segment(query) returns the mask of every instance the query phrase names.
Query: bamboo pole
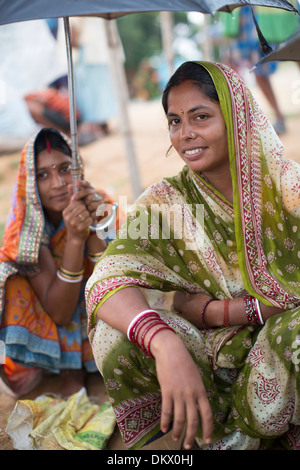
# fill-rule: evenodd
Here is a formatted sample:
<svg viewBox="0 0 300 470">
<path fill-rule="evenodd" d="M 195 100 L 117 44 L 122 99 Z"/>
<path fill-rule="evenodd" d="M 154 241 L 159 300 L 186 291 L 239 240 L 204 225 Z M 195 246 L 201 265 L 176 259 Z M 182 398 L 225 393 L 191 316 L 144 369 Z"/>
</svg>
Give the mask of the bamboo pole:
<svg viewBox="0 0 300 470">
<path fill-rule="evenodd" d="M 110 52 L 110 59 L 115 83 L 115 87 L 119 110 L 121 131 L 124 138 L 126 154 L 130 174 L 132 190 L 134 199 L 135 199 L 142 193 L 139 171 L 133 139 L 128 111 L 128 99 L 129 95 L 125 72 L 121 55 L 122 50 L 115 20 L 105 20 L 106 31 Z"/>
</svg>

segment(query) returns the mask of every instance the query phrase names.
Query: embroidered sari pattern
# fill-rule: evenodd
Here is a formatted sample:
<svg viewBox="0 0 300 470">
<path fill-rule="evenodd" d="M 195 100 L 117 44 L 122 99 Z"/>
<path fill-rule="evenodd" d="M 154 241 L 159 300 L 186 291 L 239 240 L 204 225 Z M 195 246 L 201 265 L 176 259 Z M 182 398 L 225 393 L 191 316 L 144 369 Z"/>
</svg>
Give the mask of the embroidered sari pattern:
<svg viewBox="0 0 300 470">
<path fill-rule="evenodd" d="M 121 334 L 97 318 L 97 311 L 109 296 L 122 287 L 138 285 L 153 308 L 159 309 L 166 322 L 172 321 L 172 325 L 192 355 L 201 372 L 214 415 L 214 442 L 211 449 L 255 449 L 268 445 L 276 438 L 283 435 L 286 442 L 294 448 L 300 447 L 300 382 L 299 365 L 294 360 L 292 345 L 300 343 L 299 241 L 299 164 L 283 159 L 281 145 L 272 127 L 239 77 L 225 66 L 204 63 L 215 83 L 227 129 L 234 202 L 233 206 L 201 176 L 194 173 L 186 167 L 175 177 L 165 179 L 147 189 L 129 210 L 127 222 L 96 267 L 86 286 L 86 297 L 89 327 L 89 335 L 97 365 L 103 376 L 126 446 L 137 449 L 159 430 L 159 418 L 151 414 L 150 395 L 159 393 L 159 386 L 155 373 L 155 364 Z M 193 293 L 202 292 L 216 299 L 237 298 L 248 292 L 267 305 L 280 306 L 286 310 L 283 314 L 269 318 L 263 327 L 241 326 L 201 331 L 175 313 L 167 300 L 167 294 L 175 290 L 181 290 Z M 135 431 L 126 427 L 126 419 L 132 419 Z M 149 422 L 137 421 L 148 411 Z M 203 447 L 200 429 L 196 441 Z M 184 230 L 180 233 L 180 223 L 184 215 Z M 151 380 L 147 382 L 145 370 L 151 374 Z M 158 208 L 165 208 L 164 218 Z"/>
<path fill-rule="evenodd" d="M 267 265 L 267 260 L 263 247 L 263 238 L 275 232 L 274 227 L 268 227 L 263 230 L 264 211 L 272 210 L 276 213 L 280 212 L 281 207 L 280 194 L 278 186 L 278 178 L 280 178 L 280 167 L 288 166 L 291 174 L 294 167 L 293 162 L 283 162 L 283 148 L 274 130 L 263 115 L 254 98 L 250 96 L 241 79 L 238 79 L 236 73 L 224 66 L 218 65 L 226 76 L 231 98 L 234 103 L 233 110 L 233 115 L 236 156 L 235 162 L 238 181 L 242 228 L 244 247 L 244 257 L 247 268 L 247 276 L 251 284 L 248 288 L 253 289 L 253 295 L 257 295 L 263 301 L 284 308 L 292 308 L 298 297 L 294 295 L 292 285 L 288 290 L 284 279 L 276 279 L 274 275 L 269 272 Z M 268 201 L 263 201 L 263 194 L 268 194 L 267 186 L 263 186 L 263 171 L 266 171 L 265 178 L 276 179 L 273 184 L 276 188 L 278 202 Z M 288 230 L 282 230 L 285 235 L 285 246 L 289 243 Z M 272 158 L 270 170 L 268 156 Z M 287 218 L 287 213 L 282 217 Z M 298 179 L 294 178 L 296 184 Z M 263 121 L 263 126 L 259 125 Z M 273 194 L 269 195 L 274 198 Z"/>
<path fill-rule="evenodd" d="M 58 268 L 63 254 L 66 238 L 66 231 L 63 224 L 49 240 L 44 231 L 44 217 L 37 189 L 35 173 L 34 144 L 36 135 L 28 141 L 21 154 L 17 177 L 11 203 L 11 207 L 4 234 L 3 245 L 0 252 L 1 291 L 0 300 L 0 318 L 1 322 L 0 337 L 6 344 L 6 353 L 9 358 L 26 366 L 46 368 L 55 372 L 61 369 L 70 368 L 80 369 L 83 365 L 90 371 L 97 370 L 87 335 L 87 323 L 84 296 L 85 283 L 92 270 L 91 263 L 85 259 L 85 279 L 83 283 L 79 302 L 70 324 L 65 327 L 57 326 L 43 309 L 28 281 L 27 277 L 35 274 L 39 271 L 38 262 L 38 254 L 41 246 L 46 244 L 52 252 Z M 64 135 L 65 140 L 70 144 L 69 139 Z"/>
</svg>

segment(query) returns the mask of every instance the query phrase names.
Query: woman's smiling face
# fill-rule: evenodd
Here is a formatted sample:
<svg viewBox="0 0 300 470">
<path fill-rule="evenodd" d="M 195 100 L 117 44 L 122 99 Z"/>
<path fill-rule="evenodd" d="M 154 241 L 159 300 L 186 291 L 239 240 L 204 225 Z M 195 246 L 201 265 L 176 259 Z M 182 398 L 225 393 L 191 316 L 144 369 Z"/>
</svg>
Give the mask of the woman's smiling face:
<svg viewBox="0 0 300 470">
<path fill-rule="evenodd" d="M 209 178 L 212 173 L 221 174 L 224 167 L 229 168 L 228 143 L 225 122 L 218 102 L 213 101 L 204 94 L 199 87 L 188 79 L 181 84 L 172 88 L 169 92 L 167 117 L 169 125 L 169 133 L 172 145 L 189 168 L 198 173 L 202 173 Z"/>
<path fill-rule="evenodd" d="M 36 171 L 37 184 L 41 203 L 47 213 L 61 213 L 69 203 L 70 199 L 70 195 L 68 191 L 68 184 L 72 184 L 71 166 L 72 158 L 57 150 L 51 149 L 51 151 L 45 150 L 41 151 L 37 156 Z"/>
</svg>

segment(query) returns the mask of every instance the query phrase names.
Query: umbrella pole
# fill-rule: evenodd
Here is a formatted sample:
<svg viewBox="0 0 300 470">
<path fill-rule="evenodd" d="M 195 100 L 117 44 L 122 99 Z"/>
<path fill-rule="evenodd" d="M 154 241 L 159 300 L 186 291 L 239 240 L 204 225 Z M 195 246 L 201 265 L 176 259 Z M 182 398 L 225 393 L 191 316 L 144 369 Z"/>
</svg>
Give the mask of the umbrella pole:
<svg viewBox="0 0 300 470">
<path fill-rule="evenodd" d="M 105 20 L 105 25 L 107 38 L 110 51 L 110 63 L 112 68 L 116 94 L 120 116 L 120 124 L 125 143 L 125 147 L 128 165 L 130 174 L 133 197 L 135 199 L 141 194 L 142 190 L 137 159 L 130 122 L 128 110 L 128 92 L 125 71 L 120 59 L 120 46 L 117 28 L 115 20 Z"/>
<path fill-rule="evenodd" d="M 80 170 L 81 170 L 78 164 L 77 153 L 77 131 L 76 112 L 75 95 L 74 76 L 73 69 L 72 52 L 70 36 L 70 31 L 69 18 L 64 16 L 64 26 L 66 46 L 67 55 L 68 71 L 68 88 L 69 98 L 70 120 L 71 147 L 72 157 L 72 169 L 73 185 L 74 193 L 76 190 L 76 183 L 81 179 Z"/>
<path fill-rule="evenodd" d="M 68 68 L 68 90 L 69 96 L 70 118 L 71 149 L 72 155 L 72 173 L 73 193 L 77 191 L 76 183 L 81 180 L 81 168 L 78 164 L 77 151 L 77 130 L 76 113 L 75 92 L 74 79 L 72 55 L 72 50 L 70 37 L 71 37 L 70 31 L 69 18 L 64 16 L 64 26 L 66 45 Z M 102 223 L 96 225 L 92 225 L 89 227 L 91 231 L 100 232 L 106 228 L 110 227 L 115 220 L 117 215 L 118 204 L 114 202 L 109 218 Z"/>
<path fill-rule="evenodd" d="M 173 20 L 173 12 L 165 11 L 160 12 L 160 23 L 162 38 L 162 43 L 164 55 L 169 67 L 169 76 L 173 75 L 174 69 L 174 59 L 175 57 L 173 44 L 174 40 L 173 27 L 174 27 Z"/>
</svg>

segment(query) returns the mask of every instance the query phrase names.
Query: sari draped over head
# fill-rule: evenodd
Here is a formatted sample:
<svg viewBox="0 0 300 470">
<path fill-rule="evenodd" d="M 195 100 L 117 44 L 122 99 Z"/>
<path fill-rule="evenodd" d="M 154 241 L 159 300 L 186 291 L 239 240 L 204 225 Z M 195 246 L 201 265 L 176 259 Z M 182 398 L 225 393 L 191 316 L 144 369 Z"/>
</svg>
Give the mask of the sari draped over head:
<svg viewBox="0 0 300 470">
<path fill-rule="evenodd" d="M 106 300 L 118 290 L 132 285 L 141 289 L 153 308 L 160 308 L 160 314 L 182 339 L 201 371 L 214 415 L 214 441 L 210 449 L 256 449 L 283 434 L 290 447 L 300 447 L 300 370 L 297 352 L 300 347 L 300 287 L 299 264 L 300 173 L 299 164 L 284 158 L 282 145 L 273 128 L 239 75 L 225 65 L 203 62 L 202 66 L 208 71 L 215 84 L 227 130 L 230 166 L 233 185 L 233 205 L 209 183 L 202 174 L 194 173 L 186 165 L 177 176 L 164 179 L 148 188 L 129 210 L 127 221 L 96 267 L 86 286 L 86 301 L 89 320 L 89 335 L 97 365 L 104 378 L 122 436 L 128 448 L 139 448 L 159 431 L 161 397 L 153 360 L 147 357 L 123 335 L 110 327 L 97 317 L 97 311 Z M 219 300 L 243 297 L 247 292 L 266 305 L 278 307 L 286 311 L 268 319 L 263 326 L 236 326 L 199 330 L 168 306 L 166 293 L 178 290 L 195 293 L 201 292 Z M 204 449 L 201 434 L 200 428 L 196 440 Z"/>
<path fill-rule="evenodd" d="M 34 144 L 37 136 L 36 135 L 28 141 L 21 154 L 16 181 L 13 192 L 10 211 L 6 225 L 2 247 L 0 253 L 0 287 L 1 291 L 0 300 L 0 340 L 4 341 L 5 345 L 6 357 L 25 367 L 44 368 L 57 373 L 60 369 L 80 369 L 84 367 L 89 371 L 97 370 L 87 335 L 87 321 L 84 296 L 84 291 L 86 280 L 92 271 L 92 264 L 86 255 L 84 262 L 84 280 L 82 284 L 80 298 L 76 309 L 70 322 L 67 326 L 57 326 L 43 309 L 30 284 L 28 278 L 38 273 L 39 269 L 38 257 L 41 246 L 46 245 L 51 251 L 58 269 L 62 258 L 66 241 L 66 228 L 63 221 L 57 230 L 52 225 L 45 217 L 38 193 L 35 168 Z M 69 146 L 69 139 L 62 134 Z"/>
</svg>

